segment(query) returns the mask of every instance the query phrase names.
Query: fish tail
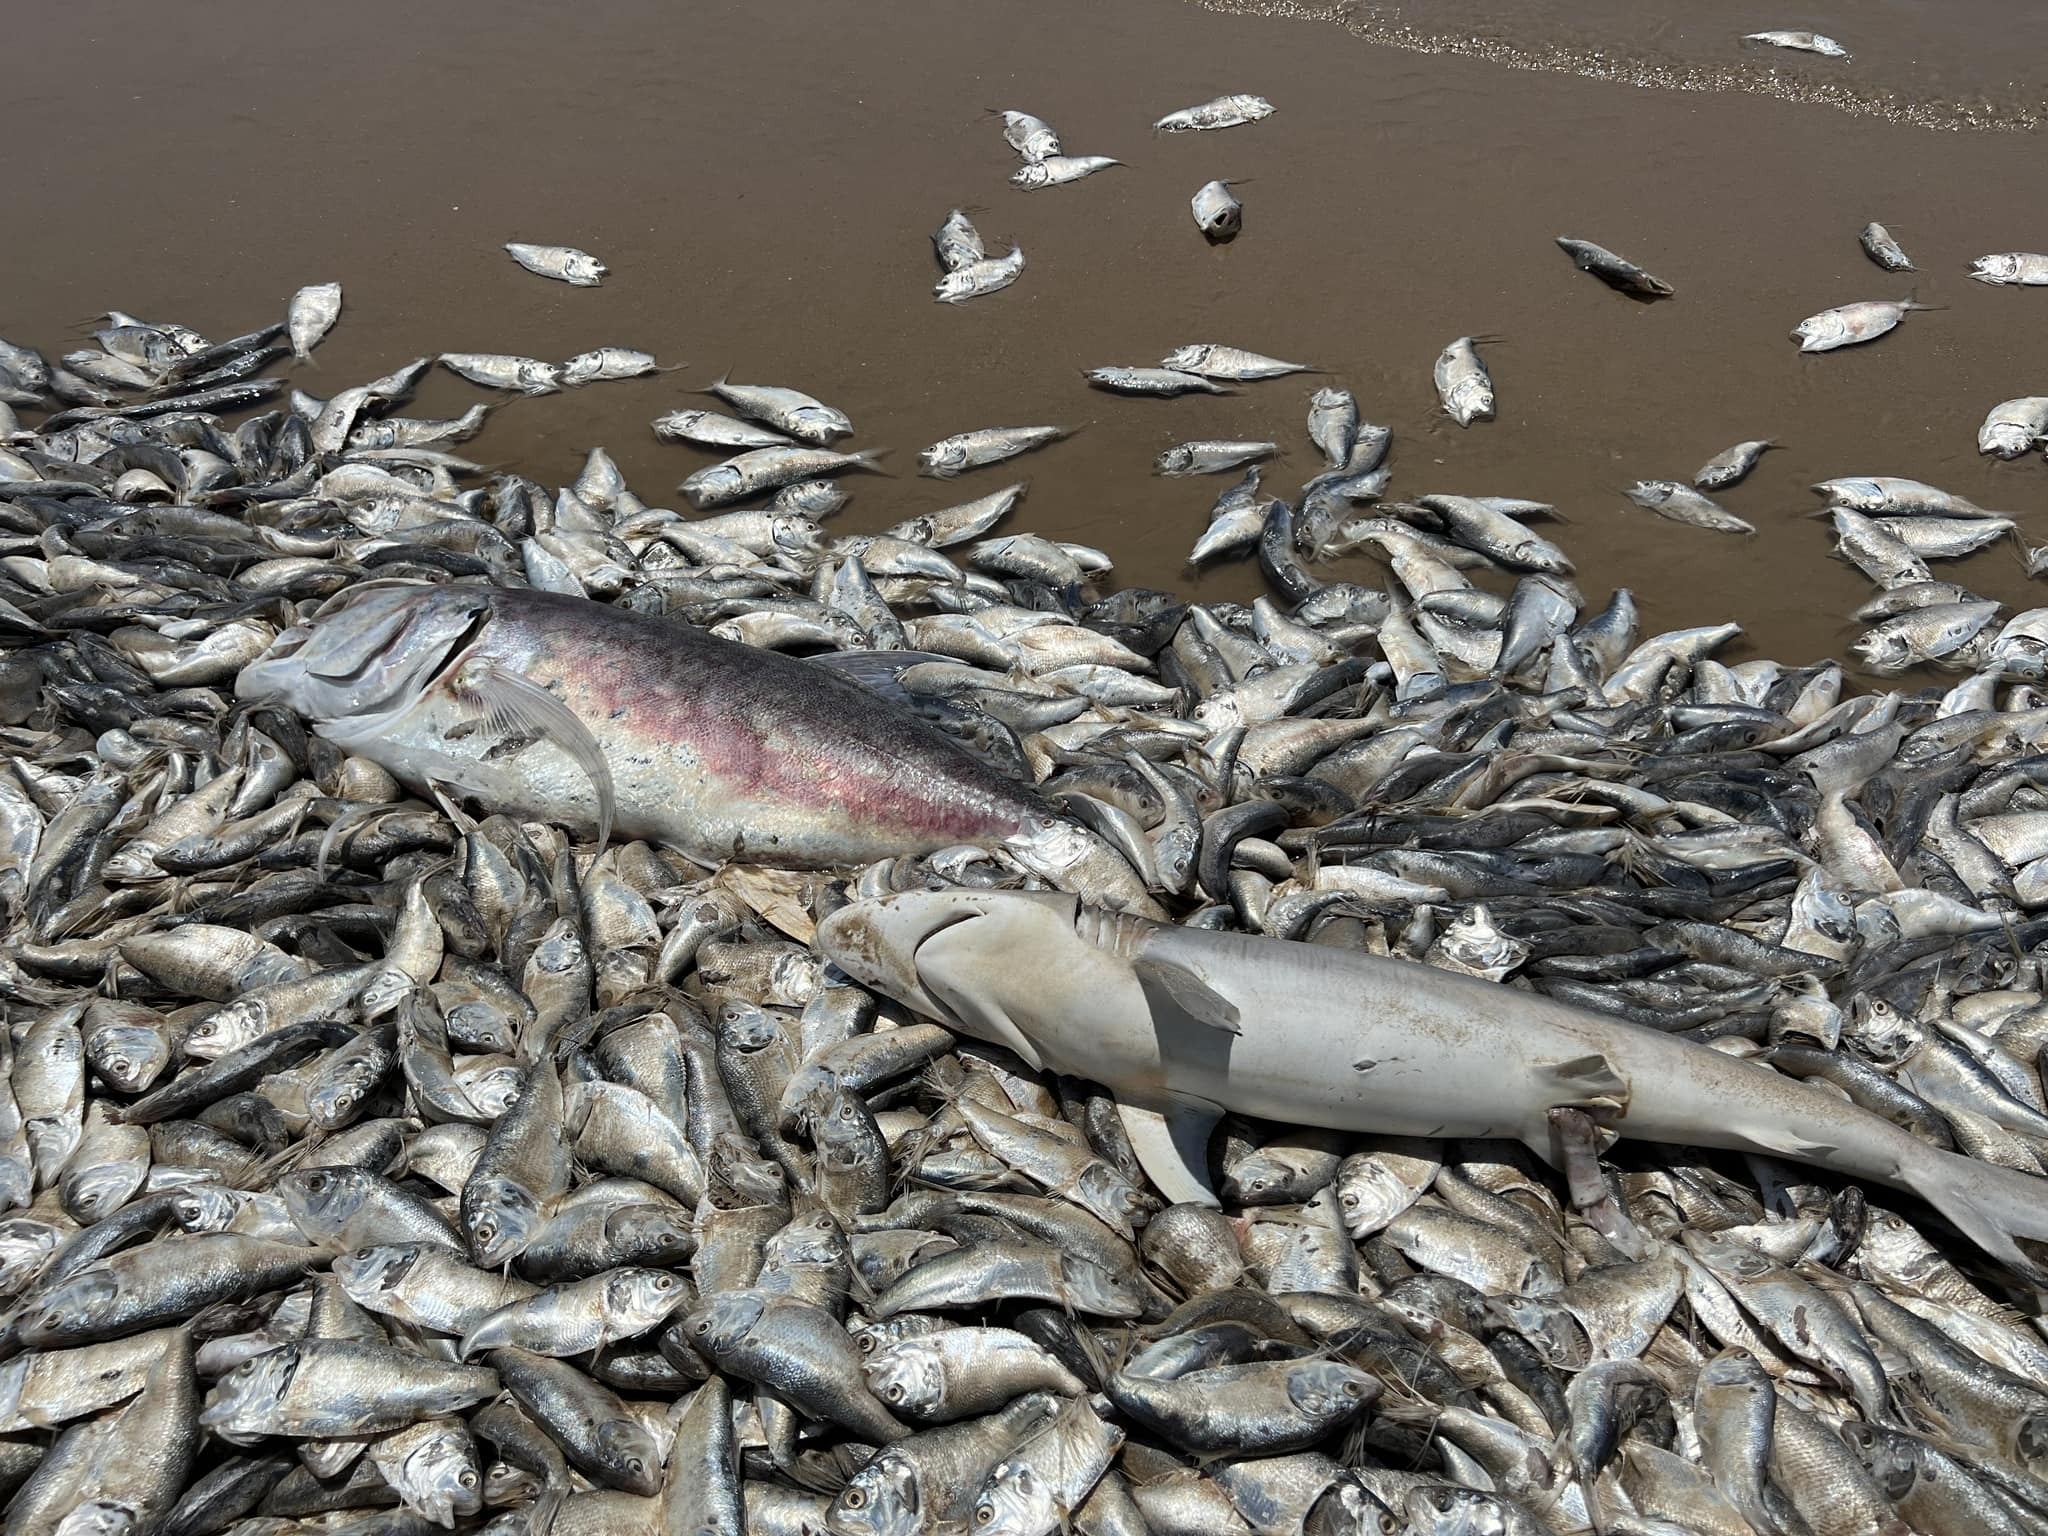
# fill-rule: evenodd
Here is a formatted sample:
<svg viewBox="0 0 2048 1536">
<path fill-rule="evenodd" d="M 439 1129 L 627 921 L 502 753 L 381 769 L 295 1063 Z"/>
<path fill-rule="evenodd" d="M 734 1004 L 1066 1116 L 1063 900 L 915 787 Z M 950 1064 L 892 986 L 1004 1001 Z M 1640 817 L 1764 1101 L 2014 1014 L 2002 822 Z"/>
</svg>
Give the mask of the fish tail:
<svg viewBox="0 0 2048 1536">
<path fill-rule="evenodd" d="M 2048 1285 L 2048 1180 L 1922 1145 L 1900 1168 L 1902 1182 L 1987 1253 L 2037 1284 Z"/>
</svg>

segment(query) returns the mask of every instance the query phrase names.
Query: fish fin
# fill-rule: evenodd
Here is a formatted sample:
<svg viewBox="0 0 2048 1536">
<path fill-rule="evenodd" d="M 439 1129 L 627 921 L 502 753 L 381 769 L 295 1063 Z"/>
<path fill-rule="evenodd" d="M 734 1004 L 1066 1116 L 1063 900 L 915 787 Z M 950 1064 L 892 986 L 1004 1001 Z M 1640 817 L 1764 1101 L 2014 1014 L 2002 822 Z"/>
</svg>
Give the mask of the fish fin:
<svg viewBox="0 0 2048 1536">
<path fill-rule="evenodd" d="M 1604 1054 L 1594 1052 L 1560 1062 L 1544 1063 L 1540 1070 L 1550 1085 L 1572 1095 L 1569 1104 L 1557 1107 L 1573 1107 L 1621 1112 L 1626 1110 L 1631 1090 L 1629 1082 L 1616 1071 Z"/>
<path fill-rule="evenodd" d="M 905 704 L 913 703 L 914 697 L 901 683 L 901 674 L 914 666 L 929 662 L 952 662 L 956 659 L 928 652 L 901 650 L 876 651 L 852 650 L 831 652 L 808 658 L 811 663 L 849 678 L 883 696 Z"/>
<path fill-rule="evenodd" d="M 1165 962 L 1141 958 L 1130 963 L 1142 986 L 1155 987 L 1169 998 L 1183 1014 L 1206 1027 L 1235 1036 L 1243 1034 L 1239 1008 L 1190 970 Z"/>
<path fill-rule="evenodd" d="M 590 777 L 596 796 L 598 846 L 608 845 L 616 804 L 612 774 L 597 741 L 579 717 L 546 688 L 492 664 L 463 667 L 454 685 L 459 697 L 483 711 L 495 728 L 522 731 L 545 739 L 567 755 Z"/>
<path fill-rule="evenodd" d="M 1207 1141 L 1222 1113 L 1215 1106 L 1182 1100 L 1163 1112 L 1119 1102 L 1118 1111 L 1146 1176 L 1173 1202 L 1221 1206 L 1207 1171 Z"/>
<path fill-rule="evenodd" d="M 1916 1142 L 1898 1173 L 1905 1184 L 1988 1254 L 2020 1273 L 2037 1287 L 2048 1285 L 2048 1180 L 1935 1149 Z"/>
</svg>

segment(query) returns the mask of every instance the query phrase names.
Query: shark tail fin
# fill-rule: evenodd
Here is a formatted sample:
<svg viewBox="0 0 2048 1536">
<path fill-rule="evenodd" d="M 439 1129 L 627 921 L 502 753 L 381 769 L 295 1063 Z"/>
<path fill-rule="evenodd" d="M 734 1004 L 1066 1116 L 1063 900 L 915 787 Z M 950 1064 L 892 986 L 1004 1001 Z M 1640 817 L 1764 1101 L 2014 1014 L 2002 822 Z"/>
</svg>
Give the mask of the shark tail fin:
<svg viewBox="0 0 2048 1536">
<path fill-rule="evenodd" d="M 1905 1184 L 1982 1249 L 2038 1286 L 2048 1286 L 2048 1180 L 1925 1146 L 1899 1170 Z"/>
</svg>

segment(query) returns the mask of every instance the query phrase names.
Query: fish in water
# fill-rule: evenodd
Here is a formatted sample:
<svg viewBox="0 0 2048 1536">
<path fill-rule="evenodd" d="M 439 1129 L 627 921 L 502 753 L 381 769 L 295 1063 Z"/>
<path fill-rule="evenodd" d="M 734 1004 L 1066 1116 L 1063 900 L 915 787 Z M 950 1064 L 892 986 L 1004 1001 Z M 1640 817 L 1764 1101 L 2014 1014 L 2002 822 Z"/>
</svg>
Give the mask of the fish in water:
<svg viewBox="0 0 2048 1536">
<path fill-rule="evenodd" d="M 1494 419 L 1495 395 L 1490 375 L 1477 350 L 1476 342 L 1482 338 L 1460 337 L 1444 349 L 1434 365 L 1434 381 L 1442 408 L 1462 427 L 1469 427 L 1474 421 Z"/>
<path fill-rule="evenodd" d="M 1872 222 L 1865 225 L 1858 238 L 1864 251 L 1875 264 L 1888 271 L 1909 271 L 1916 270 L 1912 262 L 1892 235 L 1882 224 Z"/>
<path fill-rule="evenodd" d="M 1275 109 L 1271 103 L 1256 95 L 1235 94 L 1222 96 L 1196 106 L 1172 112 L 1153 123 L 1154 130 L 1169 132 L 1210 131 L 1253 123 L 1272 115 Z"/>
<path fill-rule="evenodd" d="M 1243 205 L 1230 190 L 1232 183 L 1216 180 L 1207 183 L 1197 190 L 1191 202 L 1192 213 L 1198 228 L 1211 243 L 1226 243 L 1235 239 L 1242 229 Z"/>
<path fill-rule="evenodd" d="M 1842 44 L 1828 36 L 1808 30 L 1772 30 L 1745 35 L 1745 40 L 1794 51 L 1808 52 L 1831 58 L 1846 58 L 1851 56 Z"/>
<path fill-rule="evenodd" d="M 1801 321 L 1790 334 L 1799 343 L 1801 352 L 1816 353 L 1871 341 L 1895 329 L 1908 312 L 1940 308 L 1911 301 L 1860 301 L 1820 312 Z"/>
<path fill-rule="evenodd" d="M 508 242 L 503 249 L 525 270 L 579 287 L 598 287 L 609 270 L 605 264 L 593 256 L 574 247 Z"/>
<path fill-rule="evenodd" d="M 1593 275 L 1618 290 L 1649 299 L 1671 296 L 1675 291 L 1671 285 L 1611 251 L 1590 241 L 1561 236 L 1555 242 L 1568 254 L 1579 269 Z"/>
<path fill-rule="evenodd" d="M 712 864 L 733 857 L 800 866 L 841 864 L 964 843 L 1002 844 L 1057 878 L 1082 875 L 1097 853 L 1091 837 L 1054 817 L 1034 792 L 1002 778 L 924 724 L 829 668 L 724 641 L 694 627 L 552 593 L 372 583 L 350 588 L 240 674 L 238 698 L 285 703 L 314 721 L 322 736 L 424 789 L 437 786 L 475 797 L 494 811 L 527 814 L 661 842 Z"/>
<path fill-rule="evenodd" d="M 1250 935 L 1208 932 L 1087 909 L 1065 894 L 945 891 L 903 893 L 841 909 L 819 927 L 821 947 L 847 973 L 946 1026 L 1008 1048 L 1030 1065 L 1098 1082 L 1115 1093 L 1134 1149 L 1155 1184 L 1174 1199 L 1215 1204 L 1203 1148 L 1225 1111 L 1388 1136 L 1508 1137 L 1549 1158 L 1557 1144 L 1554 1112 L 1571 1109 L 1624 1136 L 1785 1157 L 1916 1192 L 2003 1264 L 2048 1279 L 2048 1267 L 2017 1245 L 2048 1240 L 2048 1208 L 2039 1179 L 1934 1148 L 1877 1114 L 1690 1040 L 1436 968 Z"/>
</svg>

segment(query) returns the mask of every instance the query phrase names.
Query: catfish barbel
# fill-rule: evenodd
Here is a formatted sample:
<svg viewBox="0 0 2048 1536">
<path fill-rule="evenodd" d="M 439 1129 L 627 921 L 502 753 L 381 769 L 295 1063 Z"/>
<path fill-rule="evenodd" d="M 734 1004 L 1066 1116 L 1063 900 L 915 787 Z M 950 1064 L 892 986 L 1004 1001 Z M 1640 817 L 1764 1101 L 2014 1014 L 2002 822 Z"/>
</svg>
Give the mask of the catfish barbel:
<svg viewBox="0 0 2048 1536">
<path fill-rule="evenodd" d="M 709 865 L 732 859 L 800 867 L 844 866 L 964 844 L 999 847 L 1040 877 L 1114 905 L 1152 911 L 1141 880 L 1106 844 L 1056 814 L 1032 788 L 1007 778 L 904 708 L 824 665 L 727 641 L 686 623 L 541 591 L 379 580 L 339 593 L 239 674 L 238 699 L 281 702 L 311 719 L 320 736 L 380 764 L 417 790 L 465 793 L 493 811 L 592 827 L 667 845 Z"/>
</svg>

